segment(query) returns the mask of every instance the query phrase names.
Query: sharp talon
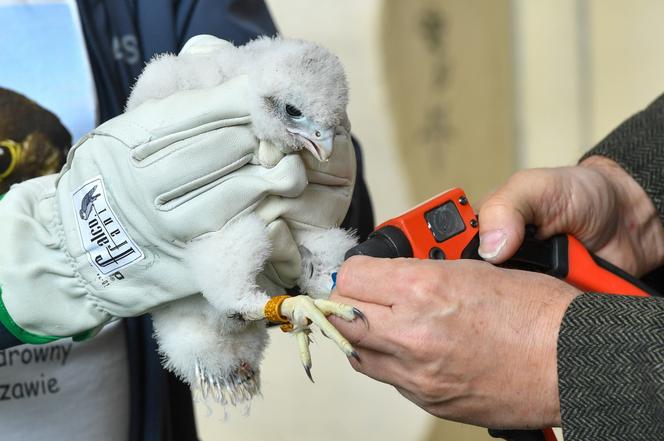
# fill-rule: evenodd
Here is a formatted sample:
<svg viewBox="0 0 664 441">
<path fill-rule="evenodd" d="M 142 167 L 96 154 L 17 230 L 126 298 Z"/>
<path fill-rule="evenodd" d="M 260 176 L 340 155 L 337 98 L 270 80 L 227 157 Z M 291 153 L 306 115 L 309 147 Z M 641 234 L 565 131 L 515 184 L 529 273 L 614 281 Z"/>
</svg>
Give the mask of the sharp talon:
<svg viewBox="0 0 664 441">
<path fill-rule="evenodd" d="M 201 390 L 201 394 L 203 390 L 203 376 L 200 367 L 198 363 L 196 363 L 195 366 L 195 373 L 198 384 L 198 388 Z"/>
<path fill-rule="evenodd" d="M 221 387 L 219 382 L 217 378 L 215 378 L 213 385 L 214 396 L 215 400 L 219 403 L 221 402 L 222 395 L 221 394 Z"/>
<path fill-rule="evenodd" d="M 207 399 L 209 392 L 209 383 L 207 382 L 207 378 L 204 377 L 203 380 L 202 394 L 203 400 L 207 400 Z"/>
<path fill-rule="evenodd" d="M 353 311 L 355 318 L 360 318 L 364 323 L 367 328 L 369 328 L 369 323 L 367 318 L 363 312 L 358 309 L 354 307 L 353 306 Z"/>
<path fill-rule="evenodd" d="M 353 350 L 350 355 L 351 356 L 355 359 L 356 359 L 357 362 L 361 362 L 361 360 L 358 353 L 354 350 Z"/>
<path fill-rule="evenodd" d="M 306 365 L 303 365 L 303 366 L 308 377 L 312 383 L 316 383 L 315 382 L 312 376 L 311 371 L 311 367 Z"/>
</svg>

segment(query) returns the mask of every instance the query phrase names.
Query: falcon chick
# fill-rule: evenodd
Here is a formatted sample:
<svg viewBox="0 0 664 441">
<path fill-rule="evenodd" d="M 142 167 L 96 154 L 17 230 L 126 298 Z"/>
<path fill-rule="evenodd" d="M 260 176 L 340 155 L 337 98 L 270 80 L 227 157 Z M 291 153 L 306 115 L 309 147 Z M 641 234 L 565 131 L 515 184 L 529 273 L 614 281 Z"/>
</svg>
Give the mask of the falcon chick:
<svg viewBox="0 0 664 441">
<path fill-rule="evenodd" d="M 187 51 L 189 46 L 195 46 L 189 52 L 179 56 L 165 54 L 158 56 L 148 64 L 138 80 L 127 103 L 128 110 L 150 98 L 163 98 L 178 90 L 211 87 L 236 76 L 247 75 L 251 86 L 250 106 L 253 128 L 258 139 L 269 141 L 286 153 L 307 149 L 319 160 L 324 161 L 330 157 L 336 128 L 341 126 L 350 132 L 350 125 L 345 113 L 348 102 L 348 88 L 343 68 L 337 57 L 322 47 L 302 40 L 262 37 L 236 48 L 231 43 L 204 35 L 190 39 L 182 51 Z M 200 63 L 200 55 L 211 57 L 217 63 Z M 214 53 L 208 52 L 212 46 Z"/>
<path fill-rule="evenodd" d="M 264 308 L 272 296 L 283 293 L 285 286 L 266 275 L 266 264 L 277 236 L 253 213 L 232 220 L 218 232 L 187 244 L 186 260 L 203 294 L 174 302 L 153 312 L 155 331 L 165 366 L 202 393 L 204 399 L 210 396 L 221 404 L 235 404 L 247 401 L 260 392 L 259 367 L 267 337 Z M 138 79 L 126 106 L 130 109 L 149 99 L 165 97 L 178 90 L 211 87 L 240 75 L 248 76 L 251 89 L 249 100 L 252 128 L 261 145 L 255 156 L 258 164 L 271 168 L 286 154 L 307 150 L 317 161 L 326 161 L 332 155 L 335 135 L 347 135 L 350 128 L 346 113 L 348 91 L 344 71 L 337 57 L 322 47 L 305 41 L 277 38 L 260 38 L 240 47 L 210 36 L 198 36 L 189 41 L 179 56 L 167 54 L 152 59 Z M 345 251 L 355 244 L 355 238 L 349 233 L 331 224 L 329 229 L 290 231 L 300 250 L 301 270 L 296 283 L 306 295 L 288 298 L 281 303 L 279 313 L 291 323 L 291 332 L 296 335 L 303 365 L 310 379 L 309 324 L 314 323 L 349 356 L 358 357 L 351 345 L 324 317 L 333 314 L 349 321 L 364 317 L 357 309 L 325 300 L 331 288 L 331 275 L 341 264 Z"/>
</svg>

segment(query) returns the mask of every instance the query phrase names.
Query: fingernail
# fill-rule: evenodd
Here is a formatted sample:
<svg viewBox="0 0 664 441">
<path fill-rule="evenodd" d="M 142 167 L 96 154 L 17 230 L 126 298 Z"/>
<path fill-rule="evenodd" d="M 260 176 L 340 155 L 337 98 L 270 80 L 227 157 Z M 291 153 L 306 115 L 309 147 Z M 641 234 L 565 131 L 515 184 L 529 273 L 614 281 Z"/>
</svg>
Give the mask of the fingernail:
<svg viewBox="0 0 664 441">
<path fill-rule="evenodd" d="M 506 243 L 506 236 L 503 230 L 493 230 L 480 235 L 480 244 L 478 252 L 481 257 L 485 259 L 492 259 L 498 256 L 498 255 Z"/>
</svg>

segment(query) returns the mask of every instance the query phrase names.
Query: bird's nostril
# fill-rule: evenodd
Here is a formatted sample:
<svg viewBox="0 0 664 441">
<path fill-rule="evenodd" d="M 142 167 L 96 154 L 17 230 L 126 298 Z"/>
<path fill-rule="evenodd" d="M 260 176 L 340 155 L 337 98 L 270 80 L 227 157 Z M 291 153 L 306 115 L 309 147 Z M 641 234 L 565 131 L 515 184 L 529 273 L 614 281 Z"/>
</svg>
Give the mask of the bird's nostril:
<svg viewBox="0 0 664 441">
<path fill-rule="evenodd" d="M 318 139 L 321 135 L 321 132 L 320 131 L 316 131 L 315 134 L 315 135 Z"/>
</svg>

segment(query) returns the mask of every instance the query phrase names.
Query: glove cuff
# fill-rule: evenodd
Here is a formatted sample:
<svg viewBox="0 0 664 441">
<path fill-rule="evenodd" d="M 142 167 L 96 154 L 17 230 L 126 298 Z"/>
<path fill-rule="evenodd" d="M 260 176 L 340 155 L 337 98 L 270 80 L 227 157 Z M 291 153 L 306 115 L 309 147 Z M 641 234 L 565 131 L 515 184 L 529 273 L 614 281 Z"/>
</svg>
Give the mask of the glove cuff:
<svg viewBox="0 0 664 441">
<path fill-rule="evenodd" d="M 12 335 L 23 343 L 38 344 L 48 343 L 58 339 L 61 337 L 42 336 L 31 333 L 23 329 L 17 324 L 14 321 L 9 314 L 4 303 L 2 287 L 0 285 L 0 322 Z M 4 198 L 5 194 L 0 194 L 0 202 Z"/>
<path fill-rule="evenodd" d="M 24 329 L 13 320 L 6 308 L 2 294 L 3 294 L 2 288 L 0 286 L 0 323 L 17 339 L 26 344 L 43 344 L 68 337 L 40 335 L 33 333 Z M 74 341 L 81 341 L 86 340 L 96 335 L 102 327 L 98 327 L 71 336 Z"/>
<path fill-rule="evenodd" d="M 62 225 L 59 221 L 53 193 L 55 175 L 27 181 L 12 187 L 0 204 L 0 285 L 2 289 L 0 296 L 0 322 L 18 339 L 27 343 L 45 343 L 60 338 L 76 335 L 82 338 L 88 334 L 88 330 L 108 321 L 112 317 L 97 305 L 88 286 L 78 273 L 75 263 L 64 247 Z"/>
<path fill-rule="evenodd" d="M 24 343 L 35 344 L 42 344 L 51 342 L 61 338 L 62 337 L 50 336 L 44 336 L 35 334 L 25 330 L 18 325 L 11 317 L 4 303 L 2 288 L 0 286 L 0 321 L 5 328 L 17 339 Z"/>
</svg>

